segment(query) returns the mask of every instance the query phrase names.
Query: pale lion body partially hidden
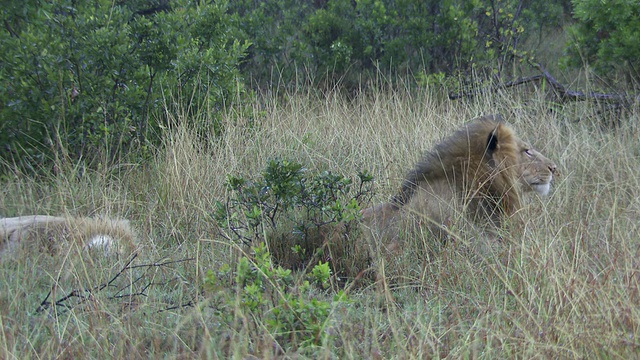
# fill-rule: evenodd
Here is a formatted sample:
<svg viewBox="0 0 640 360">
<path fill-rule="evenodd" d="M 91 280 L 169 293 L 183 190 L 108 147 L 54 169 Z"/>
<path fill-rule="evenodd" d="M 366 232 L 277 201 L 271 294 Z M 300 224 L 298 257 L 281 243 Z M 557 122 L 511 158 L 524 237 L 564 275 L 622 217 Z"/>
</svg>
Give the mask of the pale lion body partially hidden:
<svg viewBox="0 0 640 360">
<path fill-rule="evenodd" d="M 534 191 L 542 195 L 548 194 L 556 169 L 556 165 L 517 137 L 511 128 L 503 122 L 499 114 L 479 118 L 465 125 L 426 154 L 406 176 L 398 193 L 389 202 L 363 210 L 363 219 L 377 237 L 389 246 L 395 245 L 403 226 L 409 224 L 428 229 L 434 237 L 444 239 L 450 234 L 452 224 L 455 229 L 471 229 L 491 234 L 501 227 L 505 219 L 511 217 L 521 209 L 521 192 Z"/>
<path fill-rule="evenodd" d="M 18 255 L 29 255 L 41 252 L 53 255 L 63 253 L 71 249 L 86 250 L 97 250 L 107 254 L 111 254 L 129 252 L 135 249 L 135 235 L 128 220 L 101 218 L 71 217 L 59 217 L 43 215 L 31 215 L 11 218 L 0 218 L 0 260 L 9 256 L 14 257 Z"/>
</svg>

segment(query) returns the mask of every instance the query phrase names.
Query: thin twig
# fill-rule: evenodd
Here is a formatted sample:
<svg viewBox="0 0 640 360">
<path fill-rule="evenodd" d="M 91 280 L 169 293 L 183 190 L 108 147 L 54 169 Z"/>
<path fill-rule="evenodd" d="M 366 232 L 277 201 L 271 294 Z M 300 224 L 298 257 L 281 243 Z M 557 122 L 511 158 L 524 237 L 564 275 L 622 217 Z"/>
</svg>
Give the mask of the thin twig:
<svg viewBox="0 0 640 360">
<path fill-rule="evenodd" d="M 144 267 L 157 267 L 164 266 L 177 263 L 186 262 L 195 260 L 195 258 L 188 258 L 186 259 L 182 259 L 173 261 L 169 261 L 161 263 L 145 264 L 137 265 L 126 268 L 128 269 L 132 269 Z"/>
<path fill-rule="evenodd" d="M 54 305 L 62 307 L 70 310 L 72 306 L 64 303 L 71 298 L 78 298 L 80 302 L 89 298 L 97 292 L 111 286 L 125 271 L 140 268 L 147 268 L 158 267 L 195 260 L 195 258 L 190 258 L 178 260 L 162 262 L 160 263 L 156 262 L 151 264 L 131 265 L 133 261 L 137 258 L 138 254 L 134 254 L 124 266 L 107 282 L 91 288 L 83 290 L 74 289 L 58 300 L 49 300 L 53 292 L 51 289 L 40 304 L 36 310 L 37 313 L 44 311 Z M 108 297 L 108 299 L 118 299 L 127 297 L 130 298 L 134 296 L 147 296 L 146 292 L 152 285 L 164 285 L 161 283 L 150 282 L 144 285 L 140 291 L 134 293 L 118 295 L 126 288 L 130 288 L 132 284 L 138 283 L 145 275 L 141 275 L 137 279 L 116 291 L 114 295 Z"/>
<path fill-rule="evenodd" d="M 163 309 L 157 311 L 157 313 L 173 310 L 186 307 L 191 307 L 195 305 L 196 304 L 192 301 L 189 301 L 189 302 L 182 304 L 173 306 Z"/>
</svg>

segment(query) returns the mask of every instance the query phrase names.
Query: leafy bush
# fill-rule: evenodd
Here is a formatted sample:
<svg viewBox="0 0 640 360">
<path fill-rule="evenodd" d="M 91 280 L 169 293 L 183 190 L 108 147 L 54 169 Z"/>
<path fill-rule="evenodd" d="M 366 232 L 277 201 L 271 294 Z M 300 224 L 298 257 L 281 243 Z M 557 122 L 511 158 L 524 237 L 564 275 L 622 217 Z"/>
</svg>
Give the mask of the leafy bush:
<svg viewBox="0 0 640 360">
<path fill-rule="evenodd" d="M 240 177 L 229 176 L 228 185 L 231 195 L 224 203 L 219 202 L 215 217 L 222 230 L 222 235 L 232 242 L 249 246 L 255 246 L 264 242 L 278 263 L 286 268 L 303 269 L 319 260 L 330 263 L 336 275 L 343 277 L 354 277 L 368 266 L 367 259 L 368 253 L 363 248 L 358 250 L 358 221 L 360 217 L 360 205 L 370 198 L 372 177 L 366 173 L 358 173 L 358 185 L 354 190 L 352 179 L 329 172 L 323 172 L 311 177 L 301 164 L 285 160 L 271 160 L 267 166 L 261 179 L 253 181 Z"/>
<path fill-rule="evenodd" d="M 281 80 L 281 77 L 288 80 L 295 80 L 298 68 L 310 62 L 310 51 L 302 33 L 303 25 L 307 18 L 314 10 L 314 1 L 284 0 L 236 0 L 229 3 L 229 11 L 232 15 L 238 28 L 236 37 L 252 43 L 242 64 L 242 71 L 247 77 L 261 85 Z M 274 75 L 274 70 L 279 72 Z"/>
<path fill-rule="evenodd" d="M 590 64 L 601 74 L 611 76 L 613 72 L 619 71 L 630 80 L 640 80 L 640 45 L 637 40 L 640 35 L 640 3 L 636 1 L 616 0 L 606 2 L 595 0 L 574 0 L 574 16 L 578 22 L 569 29 L 572 37 L 567 49 L 568 55 L 564 63 L 570 66 L 581 66 L 585 63 Z"/>
<path fill-rule="evenodd" d="M 91 158 L 98 153 L 112 159 L 130 148 L 142 148 L 159 137 L 163 111 L 178 108 L 190 114 L 206 111 L 214 113 L 224 107 L 238 89 L 238 63 L 248 46 L 230 38 L 231 18 L 226 12 L 226 2 L 193 2 L 186 0 L 147 3 L 143 1 L 119 2 L 100 0 L 80 2 L 66 0 L 55 2 L 27 2 L 25 6 L 7 7 L 3 13 L 4 32 L 0 32 L 0 80 L 0 140 L 4 145 L 0 152 L 0 157 L 9 162 L 20 162 L 26 165 L 42 164 L 51 159 L 50 151 L 54 149 L 55 155 L 72 159 Z M 162 96 L 164 90 L 171 90 L 171 98 L 167 100 Z"/>
<path fill-rule="evenodd" d="M 557 0 L 541 4 L 511 0 L 478 0 L 463 2 L 454 0 L 424 1 L 359 0 L 303 1 L 280 0 L 260 1 L 245 0 L 236 2 L 230 7 L 245 35 L 252 43 L 245 69 L 254 74 L 262 72 L 261 79 L 282 81 L 279 77 L 273 79 L 263 75 L 275 66 L 286 82 L 301 75 L 290 70 L 296 65 L 304 65 L 310 79 L 321 79 L 326 75 L 340 79 L 348 72 L 360 75 L 380 70 L 393 73 L 411 72 L 415 74 L 443 72 L 449 74 L 487 68 L 496 69 L 498 73 L 516 59 L 524 55 L 520 44 L 526 36 L 535 35 L 534 30 L 558 25 L 569 4 L 569 0 Z"/>
<path fill-rule="evenodd" d="M 338 291 L 332 300 L 325 300 L 324 294 L 319 293 L 314 283 L 327 286 L 331 272 L 326 263 L 320 263 L 314 267 L 307 280 L 295 279 L 291 270 L 273 264 L 269 253 L 264 243 L 254 247 L 253 254 L 241 257 L 234 272 L 226 265 L 218 271 L 209 270 L 205 278 L 205 287 L 214 299 L 219 302 L 218 309 L 229 309 L 220 311 L 220 317 L 232 327 L 237 316 L 246 320 L 244 325 L 249 327 L 255 335 L 261 333 L 274 337 L 280 347 L 285 349 L 289 346 L 304 348 L 310 346 L 324 344 L 329 335 L 330 316 L 333 309 L 349 301 L 344 291 Z M 231 296 L 222 289 L 229 287 L 236 287 L 236 296 Z"/>
</svg>

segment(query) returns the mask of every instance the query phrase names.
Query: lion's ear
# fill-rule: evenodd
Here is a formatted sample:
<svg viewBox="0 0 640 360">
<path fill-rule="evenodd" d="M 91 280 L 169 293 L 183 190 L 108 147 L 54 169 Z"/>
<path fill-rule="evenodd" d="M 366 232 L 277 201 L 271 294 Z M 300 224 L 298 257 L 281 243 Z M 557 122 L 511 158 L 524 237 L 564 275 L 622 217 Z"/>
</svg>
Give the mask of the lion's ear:
<svg viewBox="0 0 640 360">
<path fill-rule="evenodd" d="M 488 135 L 486 150 L 488 154 L 492 154 L 498 148 L 499 138 L 500 125 L 499 125 Z"/>
</svg>

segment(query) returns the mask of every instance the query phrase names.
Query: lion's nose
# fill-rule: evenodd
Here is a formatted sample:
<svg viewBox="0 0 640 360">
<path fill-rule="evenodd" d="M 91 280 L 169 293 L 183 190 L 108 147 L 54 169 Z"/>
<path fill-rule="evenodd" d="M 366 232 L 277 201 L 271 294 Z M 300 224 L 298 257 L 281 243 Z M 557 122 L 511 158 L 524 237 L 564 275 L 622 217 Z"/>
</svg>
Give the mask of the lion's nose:
<svg viewBox="0 0 640 360">
<path fill-rule="evenodd" d="M 554 164 L 549 165 L 548 167 L 551 172 L 551 173 L 556 174 L 557 174 L 558 170 L 557 171 L 557 166 Z"/>
</svg>

